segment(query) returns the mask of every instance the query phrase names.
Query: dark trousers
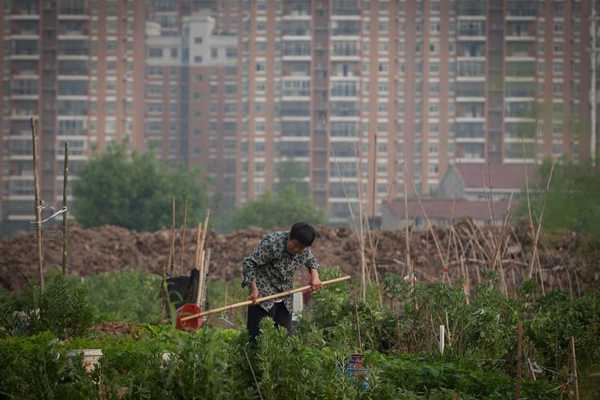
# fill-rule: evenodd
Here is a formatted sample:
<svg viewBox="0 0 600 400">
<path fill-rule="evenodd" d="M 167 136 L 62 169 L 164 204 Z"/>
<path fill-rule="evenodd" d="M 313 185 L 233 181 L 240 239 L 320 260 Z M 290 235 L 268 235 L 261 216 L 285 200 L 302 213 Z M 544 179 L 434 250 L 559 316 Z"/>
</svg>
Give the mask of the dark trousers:
<svg viewBox="0 0 600 400">
<path fill-rule="evenodd" d="M 290 335 L 291 331 L 292 325 L 292 317 L 290 312 L 289 312 L 283 302 L 275 303 L 268 313 L 259 305 L 249 305 L 247 315 L 247 328 L 249 333 L 250 343 L 256 343 L 256 338 L 259 334 L 260 323 L 262 319 L 268 316 L 274 320 L 276 327 L 284 327 Z"/>
</svg>

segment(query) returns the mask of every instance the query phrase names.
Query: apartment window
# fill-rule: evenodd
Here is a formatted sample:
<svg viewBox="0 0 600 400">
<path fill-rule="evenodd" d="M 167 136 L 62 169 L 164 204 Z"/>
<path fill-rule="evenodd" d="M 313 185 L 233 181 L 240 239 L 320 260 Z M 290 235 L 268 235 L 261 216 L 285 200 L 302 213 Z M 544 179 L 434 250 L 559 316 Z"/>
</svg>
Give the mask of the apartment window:
<svg viewBox="0 0 600 400">
<path fill-rule="evenodd" d="M 266 65 L 265 67 L 265 62 L 257 62 L 256 65 L 256 71 L 258 72 L 265 71 Z"/>
<path fill-rule="evenodd" d="M 561 95 L 562 93 L 562 84 L 560 83 L 553 83 L 553 95 Z"/>
<path fill-rule="evenodd" d="M 307 121 L 283 121 L 281 124 L 281 136 L 307 137 L 310 135 L 310 123 Z"/>
<path fill-rule="evenodd" d="M 226 84 L 225 87 L 225 93 L 230 95 L 232 94 L 236 94 L 237 92 L 237 85 L 235 84 Z"/>
<path fill-rule="evenodd" d="M 563 63 L 561 62 L 554 61 L 553 64 L 553 72 L 557 74 L 561 74 L 563 71 Z"/>
<path fill-rule="evenodd" d="M 554 22 L 554 24 L 553 29 L 554 33 L 559 34 L 563 32 L 563 24 L 564 23 L 556 21 L 558 22 Z"/>
<path fill-rule="evenodd" d="M 285 101 L 281 103 L 280 110 L 280 116 L 310 116 L 310 103 L 306 101 Z"/>
<path fill-rule="evenodd" d="M 163 52 L 162 48 L 156 48 L 150 47 L 148 51 L 148 56 L 151 58 L 162 58 L 163 54 Z"/>
<path fill-rule="evenodd" d="M 433 42 L 429 43 L 429 52 L 432 54 L 437 54 L 439 47 L 437 43 Z"/>
<path fill-rule="evenodd" d="M 79 15 L 86 14 L 86 1 L 82 0 L 61 0 L 59 3 L 59 14 L 66 14 Z"/>
<path fill-rule="evenodd" d="M 388 93 L 388 83 L 386 82 L 379 82 L 378 85 L 378 94 L 381 95 L 387 95 Z"/>
<path fill-rule="evenodd" d="M 307 142 L 277 142 L 277 148 L 278 152 L 281 157 L 309 157 L 309 147 Z"/>
<path fill-rule="evenodd" d="M 63 81 L 62 80 L 58 82 L 58 94 L 61 95 L 80 95 L 80 96 L 88 94 L 88 81 L 75 81 L 71 80 Z"/>
<path fill-rule="evenodd" d="M 306 80 L 287 80 L 282 82 L 282 96 L 310 96 L 310 81 Z"/>
<path fill-rule="evenodd" d="M 331 135 L 337 137 L 356 137 L 358 133 L 358 128 L 357 123 L 353 122 L 331 122 Z"/>
<path fill-rule="evenodd" d="M 85 134 L 85 125 L 84 121 L 80 120 L 58 120 L 58 130 L 60 135 L 74 135 L 72 136 Z"/>
<path fill-rule="evenodd" d="M 283 56 L 309 56 L 311 47 L 310 46 L 310 42 L 289 41 L 284 43 L 283 50 Z"/>
<path fill-rule="evenodd" d="M 466 20 L 468 21 L 458 21 L 458 34 L 462 36 L 486 36 L 485 21 L 472 21 Z"/>
<path fill-rule="evenodd" d="M 337 21 L 332 21 L 332 25 L 333 35 L 350 36 L 359 34 L 361 29 L 361 22 L 352 20 L 335 20 Z"/>
<path fill-rule="evenodd" d="M 212 47 L 211 50 L 211 58 L 214 59 L 218 58 L 218 48 L 214 47 Z"/>
<path fill-rule="evenodd" d="M 10 82 L 11 89 L 11 93 L 15 95 L 38 95 L 38 80 L 29 80 L 15 79 Z"/>
<path fill-rule="evenodd" d="M 227 47 L 225 51 L 226 57 L 231 59 L 233 58 L 237 58 L 237 49 L 233 47 Z"/>
<path fill-rule="evenodd" d="M 163 111 L 163 107 L 161 103 L 148 103 L 147 110 L 150 113 L 162 113 Z"/>
<path fill-rule="evenodd" d="M 335 81 L 332 83 L 331 96 L 342 97 L 353 97 L 358 95 L 358 82 L 337 82 Z"/>
<path fill-rule="evenodd" d="M 333 48 L 333 52 L 335 56 L 354 56 L 358 54 L 358 42 L 354 41 L 338 41 L 334 43 Z"/>
<path fill-rule="evenodd" d="M 195 37 L 194 39 L 194 43 L 197 44 L 201 44 L 203 42 L 203 38 L 201 37 Z"/>
<path fill-rule="evenodd" d="M 359 111 L 358 106 L 356 102 L 342 102 L 339 101 L 331 103 L 331 116 L 358 116 Z"/>
<path fill-rule="evenodd" d="M 553 4 L 553 12 L 555 16 L 557 16 L 562 17 L 564 13 L 564 1 L 562 0 L 558 1 L 554 1 Z"/>
<path fill-rule="evenodd" d="M 285 25 L 281 27 L 283 35 L 290 36 L 306 36 L 310 35 L 310 21 L 286 21 Z"/>
</svg>

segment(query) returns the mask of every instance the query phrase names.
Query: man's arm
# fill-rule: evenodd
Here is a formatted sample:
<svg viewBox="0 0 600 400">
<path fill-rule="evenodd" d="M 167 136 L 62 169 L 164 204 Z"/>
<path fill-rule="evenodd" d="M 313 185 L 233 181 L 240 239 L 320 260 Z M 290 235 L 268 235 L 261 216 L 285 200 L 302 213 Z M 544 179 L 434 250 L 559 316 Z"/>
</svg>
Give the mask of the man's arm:
<svg viewBox="0 0 600 400">
<path fill-rule="evenodd" d="M 250 298 L 255 301 L 259 296 L 259 294 L 256 283 L 255 274 L 257 268 L 268 263 L 272 260 L 272 245 L 267 238 L 263 238 L 259 244 L 250 255 L 245 258 L 243 262 L 243 272 L 242 287 L 250 287 Z"/>
<path fill-rule="evenodd" d="M 307 256 L 305 261 L 305 265 L 308 270 L 310 278 L 309 280 L 309 284 L 312 288 L 313 291 L 320 289 L 322 285 L 319 277 L 318 270 L 320 266 L 310 249 L 307 252 Z"/>
</svg>

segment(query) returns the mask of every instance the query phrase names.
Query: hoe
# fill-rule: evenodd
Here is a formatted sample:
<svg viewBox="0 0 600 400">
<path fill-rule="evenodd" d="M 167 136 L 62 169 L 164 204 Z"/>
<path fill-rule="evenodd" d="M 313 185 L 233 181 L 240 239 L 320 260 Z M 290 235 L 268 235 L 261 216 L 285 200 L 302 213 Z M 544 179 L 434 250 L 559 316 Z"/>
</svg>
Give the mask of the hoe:
<svg viewBox="0 0 600 400">
<path fill-rule="evenodd" d="M 206 316 L 253 304 L 257 304 L 265 301 L 272 300 L 300 292 L 308 292 L 311 288 L 310 284 L 283 292 L 259 298 L 254 303 L 252 300 L 248 300 L 206 311 L 202 311 L 198 303 L 194 304 L 186 304 L 177 311 L 176 326 L 178 329 L 192 331 L 201 327 L 206 322 Z M 351 279 L 350 276 L 345 276 L 321 282 L 323 287 L 329 285 Z"/>
</svg>

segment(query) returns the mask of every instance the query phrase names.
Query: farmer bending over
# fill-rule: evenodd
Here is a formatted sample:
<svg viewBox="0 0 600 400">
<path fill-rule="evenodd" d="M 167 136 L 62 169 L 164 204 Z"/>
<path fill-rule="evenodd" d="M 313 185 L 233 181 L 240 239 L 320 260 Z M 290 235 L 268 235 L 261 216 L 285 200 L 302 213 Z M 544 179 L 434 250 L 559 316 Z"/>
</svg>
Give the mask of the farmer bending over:
<svg viewBox="0 0 600 400">
<path fill-rule="evenodd" d="M 274 232 L 266 235 L 252 254 L 244 259 L 242 287 L 249 287 L 250 291 L 249 299 L 254 301 L 258 298 L 286 291 L 292 289 L 294 274 L 298 267 L 303 266 L 307 268 L 310 276 L 309 284 L 313 290 L 318 290 L 321 286 L 318 271 L 319 265 L 310 249 L 316 235 L 314 228 L 306 223 L 295 223 L 289 232 Z M 260 321 L 268 315 L 274 320 L 277 327 L 284 326 L 289 334 L 291 330 L 292 295 L 286 297 L 248 306 L 247 328 L 249 332 L 251 342 L 255 343 L 259 330 Z"/>
</svg>

